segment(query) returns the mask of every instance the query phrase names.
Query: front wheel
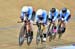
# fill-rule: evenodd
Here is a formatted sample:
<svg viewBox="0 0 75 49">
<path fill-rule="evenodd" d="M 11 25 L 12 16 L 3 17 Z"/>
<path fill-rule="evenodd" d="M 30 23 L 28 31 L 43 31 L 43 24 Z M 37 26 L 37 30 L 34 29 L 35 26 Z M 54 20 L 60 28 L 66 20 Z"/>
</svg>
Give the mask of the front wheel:
<svg viewBox="0 0 75 49">
<path fill-rule="evenodd" d="M 19 46 L 21 46 L 22 45 L 24 41 L 24 37 L 23 36 L 19 36 Z"/>
<path fill-rule="evenodd" d="M 24 42 L 25 35 L 24 37 L 25 33 L 25 30 L 23 26 L 20 31 L 19 38 L 19 46 L 23 46 L 22 45 Z"/>
</svg>

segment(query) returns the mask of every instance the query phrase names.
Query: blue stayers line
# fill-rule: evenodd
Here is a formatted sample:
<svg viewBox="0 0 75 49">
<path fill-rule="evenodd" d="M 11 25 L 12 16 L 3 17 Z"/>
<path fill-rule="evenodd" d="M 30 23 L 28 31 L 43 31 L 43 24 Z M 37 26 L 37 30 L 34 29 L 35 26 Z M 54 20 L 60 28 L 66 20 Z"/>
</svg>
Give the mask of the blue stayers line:
<svg viewBox="0 0 75 49">
<path fill-rule="evenodd" d="M 9 30 L 14 28 L 18 28 L 22 25 L 14 25 L 16 26 L 12 26 L 0 28 L 0 30 Z"/>
</svg>

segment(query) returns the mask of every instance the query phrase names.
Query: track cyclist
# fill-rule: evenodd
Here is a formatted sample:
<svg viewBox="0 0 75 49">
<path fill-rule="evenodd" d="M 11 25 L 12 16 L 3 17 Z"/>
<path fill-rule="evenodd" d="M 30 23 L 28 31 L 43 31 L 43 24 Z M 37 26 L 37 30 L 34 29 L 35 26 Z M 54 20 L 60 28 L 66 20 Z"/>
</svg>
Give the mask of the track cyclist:
<svg viewBox="0 0 75 49">
<path fill-rule="evenodd" d="M 39 27 L 39 23 L 42 23 L 43 29 L 42 28 L 44 35 L 43 41 L 46 41 L 46 31 L 47 19 L 47 14 L 46 10 L 40 9 L 39 8 L 36 12 L 35 21 L 37 25 L 38 29 Z"/>
</svg>

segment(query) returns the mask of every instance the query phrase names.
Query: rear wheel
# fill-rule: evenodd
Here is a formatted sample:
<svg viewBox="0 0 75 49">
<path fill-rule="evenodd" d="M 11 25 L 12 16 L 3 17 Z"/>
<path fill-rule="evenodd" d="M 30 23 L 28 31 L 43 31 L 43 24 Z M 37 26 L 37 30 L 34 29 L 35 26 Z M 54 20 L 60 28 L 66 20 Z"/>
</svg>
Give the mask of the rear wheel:
<svg viewBox="0 0 75 49">
<path fill-rule="evenodd" d="M 37 33 L 36 40 L 36 44 L 38 45 L 40 41 L 40 35 L 41 34 Z"/>
<path fill-rule="evenodd" d="M 53 41 L 56 37 L 56 33 L 54 33 L 53 37 Z"/>
<path fill-rule="evenodd" d="M 62 35 L 62 33 L 60 34 L 59 35 L 58 39 L 61 39 Z"/>
<path fill-rule="evenodd" d="M 49 37 L 49 41 L 53 40 L 52 39 L 52 35 L 50 33 Z"/>
<path fill-rule="evenodd" d="M 31 33 L 28 33 L 27 36 L 27 44 L 30 45 L 32 41 L 32 38 Z"/>
<path fill-rule="evenodd" d="M 43 42 L 43 35 L 42 33 L 40 39 L 41 37 L 41 45 Z"/>
</svg>

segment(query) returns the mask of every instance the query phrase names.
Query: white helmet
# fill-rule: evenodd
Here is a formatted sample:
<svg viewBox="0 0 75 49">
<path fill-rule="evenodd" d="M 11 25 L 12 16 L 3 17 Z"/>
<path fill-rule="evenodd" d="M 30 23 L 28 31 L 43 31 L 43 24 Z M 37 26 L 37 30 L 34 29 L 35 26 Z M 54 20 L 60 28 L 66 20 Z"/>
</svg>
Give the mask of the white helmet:
<svg viewBox="0 0 75 49">
<path fill-rule="evenodd" d="M 23 6 L 22 11 L 23 12 L 28 12 L 28 10 L 29 10 L 27 6 Z"/>
<path fill-rule="evenodd" d="M 43 10 L 42 9 L 38 9 L 37 11 L 37 15 L 42 15 L 43 14 Z"/>
</svg>

